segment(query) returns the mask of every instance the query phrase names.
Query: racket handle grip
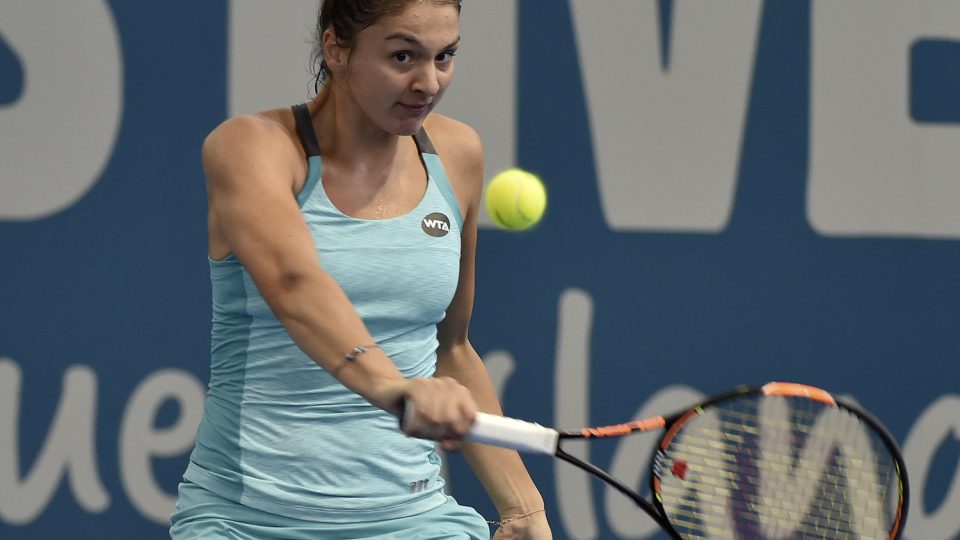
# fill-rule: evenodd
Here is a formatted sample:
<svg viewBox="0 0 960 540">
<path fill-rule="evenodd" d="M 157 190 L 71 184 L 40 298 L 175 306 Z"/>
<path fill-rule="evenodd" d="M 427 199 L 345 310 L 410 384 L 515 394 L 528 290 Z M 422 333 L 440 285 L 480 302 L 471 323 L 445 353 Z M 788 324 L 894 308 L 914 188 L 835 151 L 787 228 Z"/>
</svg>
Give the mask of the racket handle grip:
<svg viewBox="0 0 960 540">
<path fill-rule="evenodd" d="M 537 424 L 520 420 L 486 413 L 478 412 L 473 425 L 465 437 L 468 441 L 514 449 L 523 452 L 554 455 L 557 449 L 559 435 L 557 431 Z"/>
</svg>

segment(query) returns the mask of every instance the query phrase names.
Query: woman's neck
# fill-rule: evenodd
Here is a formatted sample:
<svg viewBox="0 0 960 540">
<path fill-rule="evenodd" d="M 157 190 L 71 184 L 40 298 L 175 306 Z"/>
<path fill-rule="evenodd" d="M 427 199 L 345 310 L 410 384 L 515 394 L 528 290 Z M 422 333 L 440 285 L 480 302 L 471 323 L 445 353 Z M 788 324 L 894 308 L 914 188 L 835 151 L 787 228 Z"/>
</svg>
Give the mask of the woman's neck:
<svg viewBox="0 0 960 540">
<path fill-rule="evenodd" d="M 331 80 L 310 103 L 311 114 L 325 161 L 332 160 L 345 167 L 375 170 L 382 170 L 391 166 L 397 158 L 400 136 L 385 131 L 372 123 L 370 119 L 360 108 L 348 93 L 337 87 Z"/>
</svg>

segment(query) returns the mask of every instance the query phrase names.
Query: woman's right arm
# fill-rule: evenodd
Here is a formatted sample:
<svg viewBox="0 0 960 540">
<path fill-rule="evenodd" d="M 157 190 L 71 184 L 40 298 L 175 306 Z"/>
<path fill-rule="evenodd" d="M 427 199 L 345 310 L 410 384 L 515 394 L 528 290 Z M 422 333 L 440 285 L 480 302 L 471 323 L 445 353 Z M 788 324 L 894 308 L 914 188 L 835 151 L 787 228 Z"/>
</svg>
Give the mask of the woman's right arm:
<svg viewBox="0 0 960 540">
<path fill-rule="evenodd" d="M 320 366 L 332 374 L 347 387 L 382 409 L 399 416 L 406 400 L 411 402 L 420 421 L 416 437 L 459 439 L 472 424 L 475 406 L 468 390 L 452 380 L 443 378 L 406 380 L 380 348 L 372 348 L 351 362 L 344 357 L 356 347 L 374 343 L 371 335 L 338 283 L 320 266 L 313 240 L 300 212 L 294 192 L 294 180 L 300 155 L 282 129 L 268 119 L 248 116 L 227 121 L 210 134 L 203 145 L 203 163 L 207 181 L 211 231 L 238 259 L 251 276 L 265 300 L 297 345 Z"/>
</svg>

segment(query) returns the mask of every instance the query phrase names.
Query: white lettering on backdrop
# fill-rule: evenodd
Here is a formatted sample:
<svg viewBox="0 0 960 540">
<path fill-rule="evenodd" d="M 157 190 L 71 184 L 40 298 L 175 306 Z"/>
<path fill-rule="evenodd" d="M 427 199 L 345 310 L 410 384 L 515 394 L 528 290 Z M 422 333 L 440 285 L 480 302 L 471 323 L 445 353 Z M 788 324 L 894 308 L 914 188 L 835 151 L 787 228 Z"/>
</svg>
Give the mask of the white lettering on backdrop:
<svg viewBox="0 0 960 540">
<path fill-rule="evenodd" d="M 68 2 L 0 2 L 0 31 L 20 62 L 24 75 L 23 94 L 11 104 L 0 107 L 0 220 L 34 220 L 48 217 L 72 206 L 97 182 L 112 155 L 123 109 L 122 62 L 119 34 L 111 11 L 106 0 L 73 0 Z"/>
</svg>

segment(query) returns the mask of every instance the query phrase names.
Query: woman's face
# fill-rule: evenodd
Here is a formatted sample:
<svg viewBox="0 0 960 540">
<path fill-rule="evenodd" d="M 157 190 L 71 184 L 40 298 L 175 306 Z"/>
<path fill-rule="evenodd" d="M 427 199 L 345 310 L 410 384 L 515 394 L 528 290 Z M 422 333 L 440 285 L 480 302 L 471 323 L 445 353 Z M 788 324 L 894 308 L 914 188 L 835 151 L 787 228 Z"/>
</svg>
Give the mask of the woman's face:
<svg viewBox="0 0 960 540">
<path fill-rule="evenodd" d="M 454 6 L 440 5 L 427 1 L 414 3 L 397 15 L 382 18 L 375 24 L 359 32 L 349 54 L 343 80 L 358 106 L 378 128 L 396 135 L 411 135 L 419 131 L 426 116 L 436 106 L 451 80 L 454 69 L 454 53 L 459 42 L 459 12 Z"/>
</svg>

